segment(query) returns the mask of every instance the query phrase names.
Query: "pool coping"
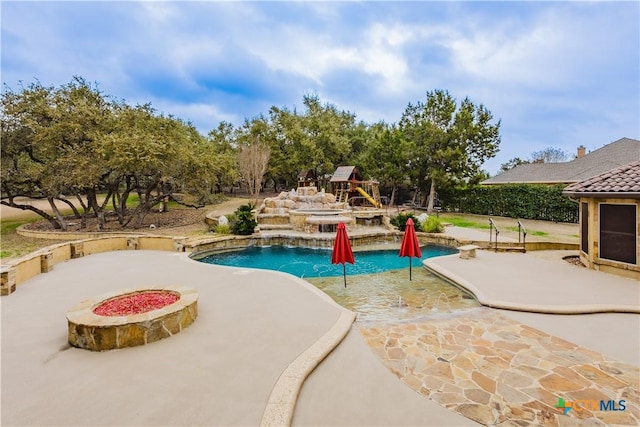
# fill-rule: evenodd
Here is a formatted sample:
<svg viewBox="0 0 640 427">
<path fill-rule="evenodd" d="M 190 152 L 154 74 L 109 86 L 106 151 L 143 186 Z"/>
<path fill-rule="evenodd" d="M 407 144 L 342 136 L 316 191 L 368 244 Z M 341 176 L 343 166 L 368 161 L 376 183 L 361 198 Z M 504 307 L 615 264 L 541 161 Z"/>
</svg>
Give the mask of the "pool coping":
<svg viewBox="0 0 640 427">
<path fill-rule="evenodd" d="M 287 426 L 291 425 L 298 397 L 304 383 L 307 377 L 342 341 L 350 330 L 356 318 L 356 313 L 343 309 L 338 319 L 327 332 L 289 364 L 281 374 L 271 390 L 260 426 Z"/>
<path fill-rule="evenodd" d="M 325 293 L 304 279 L 285 272 L 274 270 L 268 270 L 274 274 L 281 275 L 303 287 L 318 298 L 333 307 L 340 311 L 337 319 L 328 330 L 287 365 L 276 380 L 272 387 L 261 419 L 260 426 L 291 426 L 299 394 L 306 379 L 314 370 L 346 337 L 357 317 L 357 313 L 342 306 Z M 187 254 L 181 254 L 181 260 L 187 264 L 191 263 L 202 264 L 201 262 Z M 221 266 L 239 271 L 246 270 L 255 270 L 250 267 L 243 267 Z"/>
<path fill-rule="evenodd" d="M 185 243 L 185 251 L 190 253 L 190 259 L 200 259 L 212 253 L 227 250 L 237 250 L 252 246 L 285 246 L 302 247 L 318 249 L 332 249 L 336 235 L 330 233 L 314 234 L 279 233 L 263 233 L 246 236 L 218 236 Z M 402 233 L 398 231 L 384 231 L 386 232 L 353 233 L 348 236 L 354 252 L 364 247 L 380 244 L 397 244 L 399 249 Z M 419 244 L 429 244 L 456 248 L 460 245 L 460 241 L 454 237 L 432 233 L 418 233 Z"/>
</svg>

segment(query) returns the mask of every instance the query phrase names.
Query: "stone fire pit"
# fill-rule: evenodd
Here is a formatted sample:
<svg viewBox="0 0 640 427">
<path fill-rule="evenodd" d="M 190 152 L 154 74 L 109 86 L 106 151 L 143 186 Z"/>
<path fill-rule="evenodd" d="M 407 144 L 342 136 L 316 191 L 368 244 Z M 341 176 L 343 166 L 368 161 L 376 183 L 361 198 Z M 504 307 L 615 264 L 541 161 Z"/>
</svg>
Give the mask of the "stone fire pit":
<svg viewBox="0 0 640 427">
<path fill-rule="evenodd" d="M 166 286 L 154 288 L 126 289 L 104 294 L 82 302 L 67 312 L 68 328 L 68 341 L 72 346 L 95 351 L 101 351 L 143 345 L 174 335 L 193 323 L 198 315 L 197 309 L 198 291 L 192 288 L 183 286 Z"/>
</svg>

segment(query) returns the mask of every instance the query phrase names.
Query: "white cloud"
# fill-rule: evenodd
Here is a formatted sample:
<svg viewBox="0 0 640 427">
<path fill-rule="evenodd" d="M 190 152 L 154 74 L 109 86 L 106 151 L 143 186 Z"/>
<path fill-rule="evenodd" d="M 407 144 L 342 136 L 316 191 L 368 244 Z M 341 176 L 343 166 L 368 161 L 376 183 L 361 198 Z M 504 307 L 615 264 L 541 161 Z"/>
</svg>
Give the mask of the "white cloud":
<svg viewBox="0 0 640 427">
<path fill-rule="evenodd" d="M 335 103 L 338 108 L 355 112 L 359 120 L 397 122 L 408 103 L 424 99 L 426 90 L 447 89 L 458 99 L 468 96 L 473 102 L 485 104 L 503 124 L 502 163 L 515 155 L 528 155 L 533 145 L 573 144 L 573 140 L 583 140 L 586 145 L 610 141 L 622 136 L 639 137 L 639 40 L 638 3 L 578 2 L 207 2 L 4 2 L 2 6 L 2 80 L 15 89 L 18 80 L 38 78 L 46 85 L 68 83 L 74 74 L 99 82 L 104 91 L 133 103 L 150 101 L 157 109 L 194 122 L 202 131 L 215 127 L 220 119 L 240 125 L 244 118 L 267 112 L 271 105 L 290 107 L 301 104 L 302 93 L 318 92 L 322 101 Z"/>
<path fill-rule="evenodd" d="M 209 131 L 217 127 L 218 123 L 222 121 L 233 123 L 240 123 L 245 118 L 236 114 L 225 112 L 215 105 L 207 103 L 181 103 L 173 102 L 161 99 L 157 99 L 152 102 L 153 107 L 159 112 L 168 115 L 170 114 L 185 121 L 190 121 L 201 133 L 206 135 Z"/>
<path fill-rule="evenodd" d="M 403 53 L 403 44 L 413 36 L 409 30 L 399 25 L 385 25 L 374 21 L 369 28 L 348 30 L 338 34 L 318 33 L 317 29 L 306 27 L 302 25 L 285 25 L 270 30 L 268 35 L 257 29 L 258 37 L 242 42 L 244 48 L 257 57 L 271 70 L 280 71 L 308 79 L 322 86 L 326 76 L 338 72 L 353 72 L 379 79 L 380 84 L 391 90 L 406 77 L 407 63 Z"/>
<path fill-rule="evenodd" d="M 566 5 L 553 3 L 528 19 L 506 19 L 490 25 L 485 21 L 478 22 L 466 31 L 452 31 L 449 38 L 442 42 L 451 50 L 452 64 L 459 73 L 489 84 L 499 84 L 522 91 L 532 89 L 558 89 L 579 84 L 596 70 L 600 71 L 620 58 L 620 43 L 637 43 L 638 27 L 625 29 L 616 25 L 617 13 L 603 15 L 596 12 L 589 14 Z"/>
<path fill-rule="evenodd" d="M 445 42 L 452 53 L 452 63 L 459 72 L 494 83 L 502 82 L 508 85 L 522 85 L 543 87 L 554 86 L 566 82 L 569 75 L 568 70 L 563 61 L 557 61 L 565 50 L 567 42 L 566 34 L 554 22 L 545 20 L 519 33 L 514 33 L 512 26 L 502 26 L 478 29 L 469 35 L 458 34 Z"/>
<path fill-rule="evenodd" d="M 401 83 L 407 78 L 408 66 L 404 51 L 405 44 L 414 37 L 413 31 L 408 27 L 397 25 L 387 26 L 380 23 L 375 23 L 368 30 L 366 35 L 362 41 L 360 46 L 362 54 L 359 59 L 358 65 L 367 73 L 374 76 L 378 76 L 382 78 L 382 82 L 387 90 L 396 92 L 405 86 Z"/>
<path fill-rule="evenodd" d="M 181 17 L 182 15 L 177 4 L 170 2 L 148 1 L 140 3 L 143 13 L 139 16 L 143 17 L 159 26 L 171 25 L 172 21 Z"/>
</svg>

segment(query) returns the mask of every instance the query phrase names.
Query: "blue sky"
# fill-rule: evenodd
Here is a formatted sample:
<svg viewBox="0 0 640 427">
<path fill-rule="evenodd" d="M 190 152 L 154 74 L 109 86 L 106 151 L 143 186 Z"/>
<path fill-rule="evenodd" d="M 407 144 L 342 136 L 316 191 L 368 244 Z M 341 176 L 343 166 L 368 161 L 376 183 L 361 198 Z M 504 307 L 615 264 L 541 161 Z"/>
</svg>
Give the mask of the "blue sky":
<svg viewBox="0 0 640 427">
<path fill-rule="evenodd" d="M 500 153 L 483 167 L 492 174 L 512 157 L 528 158 L 532 152 L 552 145 L 573 154 L 580 143 L 591 151 L 622 137 L 640 138 L 640 2 L 418 2 L 156 2 L 15 2 L 1 1 L 1 81 L 14 90 L 37 79 L 43 84 L 56 86 L 70 82 L 75 74 L 97 83 L 104 92 L 133 104 L 150 102 L 159 111 L 191 121 L 204 135 L 224 120 L 237 125 L 274 107 L 301 108 L 304 94 L 317 94 L 321 100 L 356 114 L 358 121 L 398 123 L 407 104 L 425 100 L 425 92 L 444 88 L 459 100 L 468 97 L 477 104 L 484 104 L 502 123 Z"/>
</svg>

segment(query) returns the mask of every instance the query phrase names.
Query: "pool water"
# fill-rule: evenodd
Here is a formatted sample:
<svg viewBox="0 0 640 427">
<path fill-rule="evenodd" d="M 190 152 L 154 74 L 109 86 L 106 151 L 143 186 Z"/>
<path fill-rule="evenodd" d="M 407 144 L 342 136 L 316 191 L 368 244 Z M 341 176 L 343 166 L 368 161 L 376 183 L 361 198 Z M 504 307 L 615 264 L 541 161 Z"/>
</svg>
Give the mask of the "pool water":
<svg viewBox="0 0 640 427">
<path fill-rule="evenodd" d="M 412 281 L 409 280 L 409 269 L 395 270 L 374 274 L 366 274 L 347 277 L 347 285 L 345 289 L 342 277 L 333 277 L 311 278 L 306 280 L 328 295 L 335 301 L 344 307 L 358 313 L 357 323 L 388 323 L 412 321 L 421 321 L 429 318 L 445 316 L 480 307 L 479 303 L 469 294 L 427 271 L 421 266 L 412 270 Z"/>
<path fill-rule="evenodd" d="M 424 269 L 420 260 L 412 259 L 412 280 L 409 280 L 409 258 L 398 257 L 398 250 L 382 250 L 354 252 L 355 264 L 346 264 L 347 284 L 345 289 L 342 273 L 342 265 L 331 265 L 331 250 L 273 246 L 271 247 L 252 247 L 242 250 L 215 254 L 199 260 L 207 263 L 239 267 L 248 267 L 282 271 L 301 277 L 321 290 L 342 306 L 358 313 L 357 323 L 387 323 L 409 321 L 445 315 L 479 307 L 477 301 L 470 295 Z M 455 253 L 455 249 L 437 246 L 427 246 L 422 249 L 423 259 Z"/>
<path fill-rule="evenodd" d="M 315 249 L 295 247 L 275 246 L 268 247 L 249 247 L 240 251 L 226 252 L 210 255 L 199 261 L 212 264 L 239 267 L 246 267 L 282 271 L 303 278 L 343 276 L 343 266 L 339 264 L 335 265 L 331 264 L 331 249 Z M 346 264 L 346 275 L 374 274 L 396 269 L 401 269 L 409 267 L 409 257 L 399 257 L 398 250 L 377 250 L 369 251 L 354 252 L 355 264 Z M 422 259 L 455 253 L 456 249 L 440 246 L 427 246 L 421 249 Z M 414 269 L 422 269 L 422 260 L 415 258 L 411 261 Z"/>
</svg>

